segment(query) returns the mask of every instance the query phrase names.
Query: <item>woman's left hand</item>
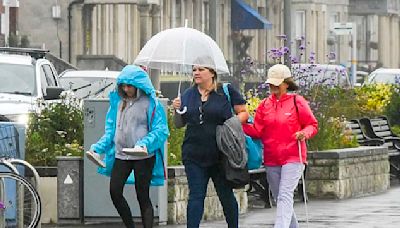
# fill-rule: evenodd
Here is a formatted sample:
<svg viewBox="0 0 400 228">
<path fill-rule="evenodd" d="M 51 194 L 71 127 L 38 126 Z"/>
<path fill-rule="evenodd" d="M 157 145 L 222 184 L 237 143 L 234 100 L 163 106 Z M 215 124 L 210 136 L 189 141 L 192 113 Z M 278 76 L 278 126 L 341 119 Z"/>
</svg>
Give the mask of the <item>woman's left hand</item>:
<svg viewBox="0 0 400 228">
<path fill-rule="evenodd" d="M 298 140 L 302 141 L 306 139 L 305 133 L 301 131 L 299 131 L 295 133 L 295 138 Z"/>
</svg>

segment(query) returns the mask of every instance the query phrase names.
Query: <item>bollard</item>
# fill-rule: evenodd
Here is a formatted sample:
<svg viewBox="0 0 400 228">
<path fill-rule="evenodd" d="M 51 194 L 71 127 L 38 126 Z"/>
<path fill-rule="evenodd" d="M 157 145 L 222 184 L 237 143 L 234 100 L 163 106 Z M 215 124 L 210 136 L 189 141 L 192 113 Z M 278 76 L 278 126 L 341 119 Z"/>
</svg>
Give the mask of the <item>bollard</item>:
<svg viewBox="0 0 400 228">
<path fill-rule="evenodd" d="M 57 210 L 58 224 L 76 224 L 83 223 L 83 159 L 80 157 L 70 157 L 67 156 L 63 157 L 57 157 L 57 167 L 58 171 L 57 180 Z"/>
</svg>

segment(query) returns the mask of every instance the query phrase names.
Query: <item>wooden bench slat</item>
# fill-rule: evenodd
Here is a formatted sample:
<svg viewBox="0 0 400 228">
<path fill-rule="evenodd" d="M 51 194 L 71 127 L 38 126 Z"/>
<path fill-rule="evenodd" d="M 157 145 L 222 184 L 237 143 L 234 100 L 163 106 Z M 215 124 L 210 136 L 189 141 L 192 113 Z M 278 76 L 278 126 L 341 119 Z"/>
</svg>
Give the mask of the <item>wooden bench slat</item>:
<svg viewBox="0 0 400 228">
<path fill-rule="evenodd" d="M 390 129 L 388 125 L 384 125 L 380 126 L 377 126 L 373 127 L 373 130 L 376 131 L 390 131 Z"/>
<path fill-rule="evenodd" d="M 372 126 L 376 126 L 387 125 L 388 124 L 387 120 L 377 119 L 372 119 L 370 120 L 372 125 Z"/>
<path fill-rule="evenodd" d="M 387 131 L 385 132 L 375 132 L 376 135 L 380 137 L 384 137 L 383 138 L 391 136 L 391 132 Z"/>
</svg>

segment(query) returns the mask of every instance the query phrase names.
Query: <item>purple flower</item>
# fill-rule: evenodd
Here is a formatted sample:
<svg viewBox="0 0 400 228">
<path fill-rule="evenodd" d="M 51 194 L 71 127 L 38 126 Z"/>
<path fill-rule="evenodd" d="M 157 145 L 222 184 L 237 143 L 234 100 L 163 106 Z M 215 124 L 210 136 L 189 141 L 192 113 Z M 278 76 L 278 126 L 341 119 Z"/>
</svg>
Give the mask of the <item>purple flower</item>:
<svg viewBox="0 0 400 228">
<path fill-rule="evenodd" d="M 329 61 L 330 60 L 335 60 L 336 58 L 336 54 L 333 52 L 331 52 L 327 55 Z"/>
<path fill-rule="evenodd" d="M 285 53 L 289 53 L 289 48 L 285 46 L 285 47 L 282 48 L 282 51 Z"/>
<path fill-rule="evenodd" d="M 1 202 L 0 203 L 0 209 L 5 209 L 6 208 L 4 204 Z"/>
</svg>

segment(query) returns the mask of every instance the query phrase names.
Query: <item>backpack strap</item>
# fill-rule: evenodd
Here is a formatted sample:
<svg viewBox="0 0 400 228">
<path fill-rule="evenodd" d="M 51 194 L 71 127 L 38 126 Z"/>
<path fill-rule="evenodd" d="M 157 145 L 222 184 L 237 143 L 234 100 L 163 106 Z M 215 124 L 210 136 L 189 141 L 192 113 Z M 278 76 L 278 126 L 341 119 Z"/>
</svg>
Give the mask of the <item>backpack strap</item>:
<svg viewBox="0 0 400 228">
<path fill-rule="evenodd" d="M 294 105 L 296 109 L 296 112 L 299 118 L 299 112 L 296 99 L 297 95 L 295 93 L 294 98 Z"/>
<path fill-rule="evenodd" d="M 234 114 L 234 112 L 233 108 L 231 104 L 231 100 L 228 86 L 230 83 L 223 83 L 222 87 L 225 95 L 226 96 L 231 107 L 232 114 L 233 112 Z"/>
</svg>

